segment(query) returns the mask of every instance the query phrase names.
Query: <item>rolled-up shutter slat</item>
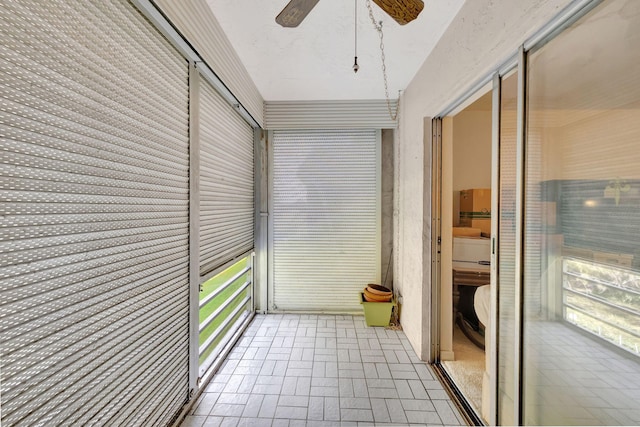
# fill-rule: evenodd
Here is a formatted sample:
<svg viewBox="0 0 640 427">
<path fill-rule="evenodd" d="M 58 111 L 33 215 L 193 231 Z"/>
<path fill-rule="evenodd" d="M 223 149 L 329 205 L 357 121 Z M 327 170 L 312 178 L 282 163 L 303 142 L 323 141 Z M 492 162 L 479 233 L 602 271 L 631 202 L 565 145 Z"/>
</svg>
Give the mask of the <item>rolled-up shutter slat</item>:
<svg viewBox="0 0 640 427">
<path fill-rule="evenodd" d="M 254 231 L 254 155 L 253 130 L 231 106 L 203 79 L 200 84 L 200 177 L 200 275 L 204 276 L 233 259 L 253 249 Z"/>
<path fill-rule="evenodd" d="M 130 3 L 124 0 L 89 2 L 77 0 L 27 1 L 3 3 L 0 14 L 0 131 L 2 148 L 0 166 L 0 253 L 0 334 L 2 425 L 163 425 L 169 423 L 188 397 L 189 146 L 188 63 Z"/>
<path fill-rule="evenodd" d="M 379 149 L 375 130 L 349 130 L 295 131 L 275 131 L 273 138 L 273 239 L 273 283 L 273 309 L 347 312 L 360 310 L 359 293 L 366 284 L 380 281 L 379 187 Z"/>
</svg>

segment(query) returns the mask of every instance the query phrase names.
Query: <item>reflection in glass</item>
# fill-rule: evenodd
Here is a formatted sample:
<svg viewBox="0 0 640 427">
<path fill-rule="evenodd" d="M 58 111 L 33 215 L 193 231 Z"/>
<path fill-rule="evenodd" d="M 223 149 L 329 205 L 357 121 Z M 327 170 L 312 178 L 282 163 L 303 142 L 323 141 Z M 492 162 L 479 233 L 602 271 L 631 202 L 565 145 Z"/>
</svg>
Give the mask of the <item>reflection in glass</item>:
<svg viewBox="0 0 640 427">
<path fill-rule="evenodd" d="M 516 137 L 517 117 L 516 112 L 517 102 L 517 73 L 514 72 L 502 79 L 501 86 L 499 168 L 500 172 L 499 219 L 498 238 L 499 246 L 498 269 L 498 307 L 499 311 L 498 330 L 498 423 L 502 425 L 514 425 L 514 420 L 513 406 L 515 390 L 514 378 L 515 366 L 514 359 L 515 353 L 515 281 L 516 225 Z"/>
<path fill-rule="evenodd" d="M 524 253 L 524 370 L 523 375 L 524 423 L 528 425 L 640 425 L 640 280 L 640 83 L 640 1 L 610 0 L 593 11 L 529 57 L 527 105 L 528 109 L 526 143 Z"/>
</svg>

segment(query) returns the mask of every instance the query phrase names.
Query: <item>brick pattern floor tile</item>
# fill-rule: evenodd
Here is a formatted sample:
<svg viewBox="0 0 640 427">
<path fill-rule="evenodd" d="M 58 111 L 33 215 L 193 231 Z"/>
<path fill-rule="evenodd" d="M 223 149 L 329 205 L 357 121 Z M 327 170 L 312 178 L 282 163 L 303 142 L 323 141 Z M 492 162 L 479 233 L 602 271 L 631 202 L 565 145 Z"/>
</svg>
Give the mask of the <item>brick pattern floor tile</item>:
<svg viewBox="0 0 640 427">
<path fill-rule="evenodd" d="M 333 427 L 465 425 L 460 414 L 429 366 L 419 360 L 402 331 L 366 327 L 363 317 L 343 315 L 257 315 L 204 391 L 183 423 L 181 427 L 232 427 L 245 426 L 268 427 Z"/>
</svg>

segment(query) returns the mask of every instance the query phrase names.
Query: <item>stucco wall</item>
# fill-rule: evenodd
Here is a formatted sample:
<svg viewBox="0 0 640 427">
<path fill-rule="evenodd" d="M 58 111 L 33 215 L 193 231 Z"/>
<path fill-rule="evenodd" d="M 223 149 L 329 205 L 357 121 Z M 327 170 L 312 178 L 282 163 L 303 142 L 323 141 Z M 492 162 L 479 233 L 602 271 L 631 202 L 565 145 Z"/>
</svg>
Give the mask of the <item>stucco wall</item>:
<svg viewBox="0 0 640 427">
<path fill-rule="evenodd" d="M 413 347 L 424 360 L 429 358 L 429 296 L 430 277 L 428 251 L 423 250 L 430 245 L 430 230 L 423 214 L 430 212 L 429 197 L 425 197 L 424 190 L 430 187 L 429 153 L 424 151 L 423 118 L 435 116 L 475 81 L 497 67 L 501 63 L 516 52 L 519 45 L 567 5 L 570 0 L 467 0 L 462 8 L 404 93 L 401 100 L 402 114 L 396 147 L 396 193 L 397 231 L 394 284 L 402 296 L 401 324 Z"/>
</svg>

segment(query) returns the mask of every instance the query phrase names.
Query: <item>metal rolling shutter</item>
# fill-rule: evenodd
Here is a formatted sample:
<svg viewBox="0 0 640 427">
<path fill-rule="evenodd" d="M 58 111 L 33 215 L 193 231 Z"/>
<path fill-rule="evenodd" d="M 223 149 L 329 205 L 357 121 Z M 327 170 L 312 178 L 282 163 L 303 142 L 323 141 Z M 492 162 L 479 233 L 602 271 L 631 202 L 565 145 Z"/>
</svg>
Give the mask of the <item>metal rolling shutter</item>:
<svg viewBox="0 0 640 427">
<path fill-rule="evenodd" d="M 3 2 L 0 12 L 0 130 L 2 153 L 0 192 L 1 203 L 0 336 L 2 425 L 162 425 L 168 423 L 186 401 L 188 386 L 188 64 L 127 1 L 33 1 Z"/>
<path fill-rule="evenodd" d="M 264 123 L 263 119 L 264 103 L 263 99 L 252 79 L 214 14 L 208 2 L 201 0 L 153 0 L 156 4 L 205 61 L 210 65 L 215 73 L 238 99 L 260 126 Z"/>
<path fill-rule="evenodd" d="M 212 86 L 202 79 L 200 85 L 200 269 L 200 273 L 202 277 L 228 261 L 253 249 L 254 243 L 254 147 L 253 130 L 231 106 L 216 92 Z"/>
<path fill-rule="evenodd" d="M 282 130 L 301 129 L 343 129 L 366 128 L 391 129 L 396 128 L 397 122 L 390 117 L 389 108 L 396 113 L 398 106 L 398 100 L 392 100 L 388 105 L 386 100 L 316 100 L 314 101 L 267 101 L 264 106 L 265 128 Z"/>
<path fill-rule="evenodd" d="M 367 283 L 380 281 L 380 145 L 378 132 L 374 130 L 345 130 L 341 131 L 275 131 L 273 137 L 273 184 L 272 228 L 273 268 L 271 296 L 271 309 L 283 310 L 335 311 L 344 312 L 360 310 L 359 293 Z"/>
</svg>

